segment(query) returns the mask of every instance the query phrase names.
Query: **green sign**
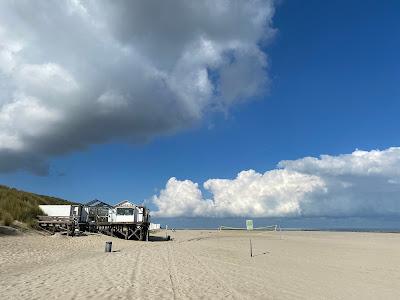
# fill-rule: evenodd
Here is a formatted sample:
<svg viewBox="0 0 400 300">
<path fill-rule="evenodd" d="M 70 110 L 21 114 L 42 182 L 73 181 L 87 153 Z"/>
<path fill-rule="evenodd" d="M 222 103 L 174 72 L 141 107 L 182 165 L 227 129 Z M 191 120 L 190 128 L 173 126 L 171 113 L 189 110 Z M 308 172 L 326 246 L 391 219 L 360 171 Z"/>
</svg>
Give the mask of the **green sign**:
<svg viewBox="0 0 400 300">
<path fill-rule="evenodd" d="M 253 220 L 246 220 L 246 224 L 247 230 L 253 230 Z"/>
</svg>

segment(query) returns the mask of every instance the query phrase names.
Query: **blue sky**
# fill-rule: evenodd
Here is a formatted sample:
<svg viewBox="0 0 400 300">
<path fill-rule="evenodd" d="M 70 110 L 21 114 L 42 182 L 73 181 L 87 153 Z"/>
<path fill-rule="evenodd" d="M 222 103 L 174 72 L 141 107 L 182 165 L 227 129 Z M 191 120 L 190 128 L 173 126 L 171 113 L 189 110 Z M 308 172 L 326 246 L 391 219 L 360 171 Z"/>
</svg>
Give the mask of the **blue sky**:
<svg viewBox="0 0 400 300">
<path fill-rule="evenodd" d="M 0 174 L 0 183 L 41 194 L 47 194 L 82 202 L 97 198 L 113 203 L 126 198 L 139 203 L 159 193 L 170 177 L 202 183 L 211 178 L 235 178 L 240 171 L 251 169 L 261 173 L 275 168 L 281 160 L 294 160 L 309 156 L 317 157 L 322 154 L 337 155 L 351 153 L 356 149 L 369 150 L 399 146 L 400 113 L 400 20 L 399 16 L 400 5 L 398 1 L 283 1 L 276 5 L 272 22 L 277 31 L 272 39 L 261 47 L 268 56 L 269 92 L 258 96 L 251 101 L 232 105 L 227 112 L 207 112 L 202 120 L 177 132 L 153 138 L 148 142 L 131 144 L 121 141 L 114 141 L 50 157 L 50 173 L 45 176 L 38 176 L 25 170 Z M 201 187 L 206 197 L 210 194 Z"/>
</svg>

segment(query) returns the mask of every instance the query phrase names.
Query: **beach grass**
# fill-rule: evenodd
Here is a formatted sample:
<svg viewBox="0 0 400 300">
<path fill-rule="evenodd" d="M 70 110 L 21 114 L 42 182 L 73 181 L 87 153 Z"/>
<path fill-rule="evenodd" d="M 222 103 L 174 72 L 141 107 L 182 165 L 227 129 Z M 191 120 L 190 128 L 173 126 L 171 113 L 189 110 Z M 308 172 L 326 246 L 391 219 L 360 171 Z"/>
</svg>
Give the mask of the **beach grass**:
<svg viewBox="0 0 400 300">
<path fill-rule="evenodd" d="M 71 204 L 72 202 L 63 199 L 31 193 L 0 185 L 0 222 L 7 226 L 12 224 L 14 220 L 17 220 L 25 223 L 32 227 L 34 227 L 36 223 L 36 215 L 42 215 L 43 213 L 39 207 L 40 204 Z"/>
</svg>

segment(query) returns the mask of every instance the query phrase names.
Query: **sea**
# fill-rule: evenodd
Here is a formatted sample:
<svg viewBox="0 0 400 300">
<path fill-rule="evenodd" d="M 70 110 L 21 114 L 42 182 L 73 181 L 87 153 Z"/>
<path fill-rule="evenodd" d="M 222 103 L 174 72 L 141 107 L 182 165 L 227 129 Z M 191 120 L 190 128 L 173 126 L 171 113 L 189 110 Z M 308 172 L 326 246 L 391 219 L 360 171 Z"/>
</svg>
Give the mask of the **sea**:
<svg viewBox="0 0 400 300">
<path fill-rule="evenodd" d="M 283 230 L 327 231 L 374 232 L 391 232 L 400 233 L 400 217 L 396 216 L 368 216 L 366 217 L 319 217 L 273 218 L 254 218 L 250 217 L 232 218 L 208 218 L 190 217 L 152 218 L 151 223 L 160 223 L 162 228 L 168 227 L 178 229 L 217 229 L 221 226 L 240 228 L 246 228 L 246 220 L 252 219 L 254 228 L 276 225 Z"/>
</svg>

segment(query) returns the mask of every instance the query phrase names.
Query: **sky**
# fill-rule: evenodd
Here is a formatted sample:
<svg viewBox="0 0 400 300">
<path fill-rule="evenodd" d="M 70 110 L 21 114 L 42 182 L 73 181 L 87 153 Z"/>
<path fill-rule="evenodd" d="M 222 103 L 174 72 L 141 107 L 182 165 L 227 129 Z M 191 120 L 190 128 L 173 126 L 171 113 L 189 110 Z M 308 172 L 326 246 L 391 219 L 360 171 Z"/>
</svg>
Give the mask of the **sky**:
<svg viewBox="0 0 400 300">
<path fill-rule="evenodd" d="M 318 219 L 318 225 L 326 218 L 367 218 L 374 221 L 359 224 L 376 224 L 400 216 L 400 150 L 399 145 L 400 113 L 400 26 L 398 1 L 215 1 L 193 2 L 177 1 L 172 5 L 164 5 L 159 2 L 66 1 L 37 3 L 2 1 L 0 7 L 0 183 L 21 189 L 83 202 L 96 198 L 112 203 L 126 199 L 148 205 L 157 217 L 270 218 Z"/>
</svg>

